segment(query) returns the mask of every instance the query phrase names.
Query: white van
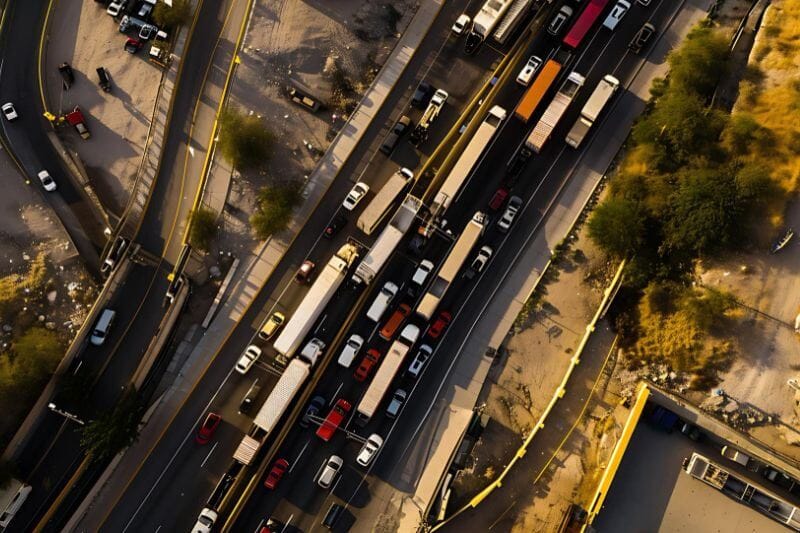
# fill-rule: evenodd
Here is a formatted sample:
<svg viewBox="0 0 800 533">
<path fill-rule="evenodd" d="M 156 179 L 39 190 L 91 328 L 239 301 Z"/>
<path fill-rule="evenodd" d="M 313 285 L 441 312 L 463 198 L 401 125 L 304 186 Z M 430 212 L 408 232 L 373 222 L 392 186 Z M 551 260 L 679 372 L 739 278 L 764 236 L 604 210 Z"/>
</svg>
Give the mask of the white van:
<svg viewBox="0 0 800 533">
<path fill-rule="evenodd" d="M 96 323 L 90 339 L 91 343 L 96 346 L 101 346 L 104 342 L 112 326 L 116 313 L 114 310 L 108 309 L 104 309 Z"/>
<path fill-rule="evenodd" d="M 0 490 L 0 528 L 6 528 L 24 503 L 32 489 L 31 486 L 16 480 L 12 480 L 10 484 L 6 489 Z"/>
<path fill-rule="evenodd" d="M 386 310 L 399 289 L 397 285 L 391 282 L 387 282 L 383 286 L 371 305 L 366 314 L 369 319 L 377 323 Z"/>
</svg>

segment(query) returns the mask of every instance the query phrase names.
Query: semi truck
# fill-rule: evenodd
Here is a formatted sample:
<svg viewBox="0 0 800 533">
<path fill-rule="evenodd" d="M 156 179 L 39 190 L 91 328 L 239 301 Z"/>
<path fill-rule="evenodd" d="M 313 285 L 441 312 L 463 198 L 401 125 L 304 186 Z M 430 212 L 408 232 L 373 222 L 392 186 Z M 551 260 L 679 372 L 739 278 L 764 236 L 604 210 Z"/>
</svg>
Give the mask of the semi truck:
<svg viewBox="0 0 800 533">
<path fill-rule="evenodd" d="M 21 481 L 12 478 L 4 487 L 0 488 L 0 529 L 7 528 L 12 520 L 23 504 L 32 490 L 31 486 Z"/>
<path fill-rule="evenodd" d="M 368 253 L 360 262 L 352 278 L 354 282 L 368 284 L 372 282 L 413 223 L 422 204 L 421 200 L 409 194 L 397 210 L 386 227 L 381 233 Z"/>
<path fill-rule="evenodd" d="M 541 149 L 549 138 L 570 104 L 574 99 L 580 88 L 585 83 L 585 78 L 577 72 L 572 72 L 564 82 L 536 125 L 526 140 L 525 145 L 535 153 L 539 153 Z"/>
<path fill-rule="evenodd" d="M 566 143 L 574 148 L 578 148 L 601 113 L 619 86 L 619 80 L 611 75 L 606 75 L 600 82 L 581 111 L 580 116 L 566 136 Z"/>
<path fill-rule="evenodd" d="M 469 175 L 473 172 L 480 158 L 495 135 L 498 129 L 507 116 L 506 110 L 496 104 L 491 109 L 461 154 L 434 198 L 431 209 L 433 216 L 440 217 L 453 201 Z"/>
<path fill-rule="evenodd" d="M 522 98 L 515 109 L 515 116 L 524 122 L 528 121 L 554 82 L 562 67 L 560 63 L 550 58 L 546 63 L 533 82 L 524 94 Z"/>
<path fill-rule="evenodd" d="M 428 291 L 423 297 L 417 307 L 416 313 L 425 319 L 430 320 L 443 297 L 483 232 L 486 224 L 486 215 L 481 212 L 476 212 L 461 234 L 448 255 L 430 286 Z"/>
<path fill-rule="evenodd" d="M 524 19 L 528 12 L 533 0 L 515 0 L 510 7 L 502 21 L 497 27 L 493 35 L 494 40 L 501 44 L 505 44 L 508 39 L 516 30 Z"/>
<path fill-rule="evenodd" d="M 249 465 L 261 446 L 264 440 L 273 430 L 313 370 L 325 348 L 325 343 L 315 337 L 289 363 L 254 419 L 255 429 L 245 436 L 234 453 L 234 459 L 244 465 Z"/>
<path fill-rule="evenodd" d="M 274 348 L 282 355 L 288 358 L 293 355 L 311 329 L 313 325 L 345 278 L 348 269 L 358 257 L 358 251 L 355 245 L 348 243 L 341 247 L 337 253 L 331 258 L 320 273 L 284 328 L 273 344 Z"/>
<path fill-rule="evenodd" d="M 416 325 L 407 324 L 400 335 L 389 348 L 367 390 L 357 406 L 356 413 L 356 423 L 362 427 L 367 424 L 379 406 L 410 349 L 417 340 L 420 332 Z"/>
<path fill-rule="evenodd" d="M 377 227 L 388 212 L 391 206 L 397 198 L 414 176 L 412 171 L 406 168 L 401 168 L 395 173 L 394 173 L 370 202 L 364 210 L 357 221 L 357 227 L 362 230 L 365 234 L 370 235 Z"/>
<path fill-rule="evenodd" d="M 513 0 L 487 0 L 473 19 L 472 27 L 466 38 L 465 51 L 468 54 L 474 54 L 478 49 L 480 45 L 493 31 L 511 5 Z"/>
</svg>

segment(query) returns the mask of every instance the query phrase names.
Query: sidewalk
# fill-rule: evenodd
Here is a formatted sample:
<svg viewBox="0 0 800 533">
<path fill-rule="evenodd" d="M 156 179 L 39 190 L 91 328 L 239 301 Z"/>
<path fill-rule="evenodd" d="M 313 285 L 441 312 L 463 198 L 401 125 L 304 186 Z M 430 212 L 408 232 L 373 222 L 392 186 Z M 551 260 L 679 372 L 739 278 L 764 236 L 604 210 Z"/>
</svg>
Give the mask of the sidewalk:
<svg viewBox="0 0 800 533">
<path fill-rule="evenodd" d="M 486 356 L 487 349 L 496 350 L 500 347 L 530 294 L 548 265 L 552 249 L 571 232 L 573 226 L 625 140 L 635 120 L 644 109 L 653 79 L 664 76 L 669 66 L 661 58 L 705 15 L 707 0 L 690 0 L 676 23 L 667 31 L 656 45 L 653 53 L 631 80 L 621 80 L 627 90 L 615 102 L 592 137 L 589 147 L 572 172 L 571 176 L 544 214 L 543 222 L 536 226 L 514 258 L 512 266 L 505 274 L 490 298 L 482 308 L 473 312 L 474 323 L 469 335 L 460 343 L 457 363 L 441 390 L 445 392 L 445 399 L 439 398 L 426 419 L 438 421 L 436 429 L 429 428 L 409 447 L 408 456 L 430 457 L 420 475 L 409 476 L 404 470 L 411 467 L 402 467 L 393 473 L 393 484 L 400 486 L 410 483 L 415 492 L 394 503 L 403 509 L 399 531 L 414 531 L 420 525 L 420 519 L 431 503 L 460 437 L 465 432 L 469 417 L 462 415 L 475 407 L 491 366 L 492 359 Z M 427 425 L 423 419 L 419 427 Z M 613 116 L 613 122 L 606 119 Z"/>
<path fill-rule="evenodd" d="M 322 200 L 325 192 L 360 140 L 424 37 L 442 5 L 441 0 L 424 0 L 392 53 L 346 125 L 342 129 L 309 179 L 308 195 L 302 207 L 295 214 L 289 229 L 281 237 L 271 239 L 260 245 L 248 256 L 241 258 L 241 265 L 228 297 L 203 337 L 196 345 L 171 388 L 154 405 L 150 417 L 133 446 L 126 450 L 106 484 L 100 488 L 76 526 L 76 531 L 96 531 L 110 508 L 123 496 L 129 482 L 158 443 L 160 438 L 192 390 L 195 383 L 202 378 L 210 362 L 206 357 L 216 352 L 219 345 L 237 324 L 278 263 L 294 237 Z M 227 189 L 231 175 L 224 165 L 214 165 L 207 186 L 212 198 L 221 198 L 220 191 Z"/>
</svg>

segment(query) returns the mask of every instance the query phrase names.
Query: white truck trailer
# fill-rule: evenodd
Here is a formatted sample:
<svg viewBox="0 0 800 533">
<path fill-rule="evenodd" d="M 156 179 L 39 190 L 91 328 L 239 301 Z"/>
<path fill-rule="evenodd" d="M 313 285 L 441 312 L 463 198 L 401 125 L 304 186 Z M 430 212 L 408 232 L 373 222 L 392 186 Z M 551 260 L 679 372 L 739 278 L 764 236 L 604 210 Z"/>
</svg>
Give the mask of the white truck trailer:
<svg viewBox="0 0 800 533">
<path fill-rule="evenodd" d="M 495 135 L 498 129 L 507 116 L 506 110 L 500 106 L 494 105 L 461 154 L 434 198 L 431 208 L 431 213 L 439 218 L 449 206 L 460 190 L 468 177 L 473 171 L 480 158 Z"/>
<path fill-rule="evenodd" d="M 476 212 L 461 234 L 442 265 L 430 286 L 428 291 L 423 297 L 417 307 L 416 313 L 425 319 L 430 320 L 439 304 L 481 235 L 482 235 L 486 224 L 486 216 L 481 212 Z"/>
<path fill-rule="evenodd" d="M 525 145 L 535 153 L 539 153 L 566 111 L 571 102 L 573 101 L 580 88 L 585 83 L 585 77 L 576 72 L 572 72 L 564 82 L 559 90 L 526 140 Z"/>
<path fill-rule="evenodd" d="M 299 347 L 330 300 L 345 278 L 348 268 L 358 258 L 358 250 L 353 244 L 346 244 L 331 258 L 320 273 L 278 337 L 273 344 L 274 348 L 285 357 L 291 357 Z"/>
<path fill-rule="evenodd" d="M 356 423 L 363 427 L 367 424 L 376 411 L 409 351 L 418 338 L 420 332 L 418 327 L 412 324 L 407 324 L 398 338 L 389 348 L 367 390 L 357 406 L 356 415 Z"/>
<path fill-rule="evenodd" d="M 574 148 L 578 148 L 601 113 L 619 86 L 619 80 L 611 75 L 606 75 L 599 83 L 583 108 L 580 116 L 566 136 L 566 143 Z"/>
<path fill-rule="evenodd" d="M 254 419 L 254 424 L 259 429 L 244 437 L 234 454 L 234 459 L 244 465 L 249 465 L 264 440 L 276 426 L 310 374 L 326 346 L 321 340 L 314 338 L 303 349 L 297 356 L 291 360 Z"/>
<path fill-rule="evenodd" d="M 524 19 L 533 3 L 533 0 L 515 0 L 508 10 L 502 21 L 497 27 L 493 35 L 494 40 L 501 44 L 505 44 L 508 39 L 516 30 Z"/>
<path fill-rule="evenodd" d="M 357 221 L 357 227 L 362 230 L 365 234 L 370 235 L 377 227 L 388 212 L 391 206 L 413 177 L 412 171 L 406 168 L 401 168 L 394 174 L 389 179 L 366 207 Z"/>
<path fill-rule="evenodd" d="M 352 278 L 353 282 L 369 284 L 378 274 L 414 221 L 417 214 L 422 205 L 421 200 L 409 194 L 395 213 L 389 223 L 379 236 L 368 253 L 360 262 Z"/>
<path fill-rule="evenodd" d="M 475 53 L 480 45 L 492 32 L 503 17 L 511 5 L 513 0 L 487 0 L 481 8 L 479 12 L 475 15 L 471 29 L 466 39 L 465 50 L 466 54 L 471 54 Z"/>
</svg>

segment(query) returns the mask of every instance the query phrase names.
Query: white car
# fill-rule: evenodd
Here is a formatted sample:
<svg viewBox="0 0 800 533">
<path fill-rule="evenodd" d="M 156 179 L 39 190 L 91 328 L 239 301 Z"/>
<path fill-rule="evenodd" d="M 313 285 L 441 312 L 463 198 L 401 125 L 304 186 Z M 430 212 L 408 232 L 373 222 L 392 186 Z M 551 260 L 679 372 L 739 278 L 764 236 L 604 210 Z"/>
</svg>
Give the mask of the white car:
<svg viewBox="0 0 800 533">
<path fill-rule="evenodd" d="M 324 464 L 322 470 L 317 482 L 319 486 L 326 489 L 331 487 L 339 472 L 343 464 L 343 459 L 336 455 L 332 455 Z"/>
<path fill-rule="evenodd" d="M 407 372 L 411 377 L 417 378 L 421 370 L 431 356 L 433 351 L 429 345 L 423 343 L 419 348 L 415 358 L 409 366 Z"/>
<path fill-rule="evenodd" d="M 258 346 L 250 345 L 245 350 L 235 366 L 236 371 L 241 374 L 246 374 L 260 356 L 262 352 Z"/>
<path fill-rule="evenodd" d="M 375 456 L 382 446 L 385 440 L 378 434 L 372 434 L 367 439 L 360 451 L 356 459 L 356 462 L 363 467 L 367 467 L 371 463 Z"/>
<path fill-rule="evenodd" d="M 542 59 L 537 56 L 531 56 L 524 67 L 520 72 L 516 79 L 517 83 L 526 87 L 529 84 L 533 77 L 540 67 L 542 63 Z"/>
<path fill-rule="evenodd" d="M 412 277 L 411 282 L 419 286 L 422 286 L 434 268 L 434 263 L 427 259 L 421 261 L 418 266 Z"/>
<path fill-rule="evenodd" d="M 350 366 L 357 356 L 364 343 L 364 338 L 354 333 L 346 342 L 338 360 L 338 364 L 346 368 Z"/>
<path fill-rule="evenodd" d="M 51 192 L 55 191 L 57 188 L 56 182 L 54 180 L 46 170 L 43 170 L 38 173 L 38 177 L 43 187 L 46 191 Z"/>
<path fill-rule="evenodd" d="M 211 532 L 213 526 L 218 516 L 217 512 L 208 508 L 204 508 L 201 512 L 196 523 L 192 529 L 192 533 L 207 533 Z"/>
<path fill-rule="evenodd" d="M 465 14 L 461 14 L 454 23 L 451 28 L 452 32 L 457 35 L 461 35 L 466 27 L 471 21 L 470 17 Z"/>
<path fill-rule="evenodd" d="M 637 0 L 637 3 L 641 4 L 639 5 L 647 6 L 650 4 L 650 0 Z"/>
<path fill-rule="evenodd" d="M 369 191 L 369 186 L 362 182 L 358 182 L 351 190 L 343 202 L 344 209 L 351 211 L 355 208 Z"/>
<path fill-rule="evenodd" d="M 501 218 L 498 220 L 497 225 L 499 230 L 504 233 L 508 232 L 516 217 L 523 203 L 521 198 L 517 196 L 512 196 Z"/>
<path fill-rule="evenodd" d="M 18 118 L 18 114 L 15 109 L 13 103 L 9 102 L 2 105 L 2 111 L 5 117 L 9 121 L 13 121 Z"/>
<path fill-rule="evenodd" d="M 618 0 L 603 23 L 603 26 L 611 30 L 614 30 L 623 17 L 631 7 L 630 3 L 626 0 Z"/>
<path fill-rule="evenodd" d="M 115 17 L 119 16 L 121 12 L 127 4 L 127 0 L 113 0 L 109 5 L 107 9 L 107 14 L 111 15 L 111 16 Z"/>
</svg>

